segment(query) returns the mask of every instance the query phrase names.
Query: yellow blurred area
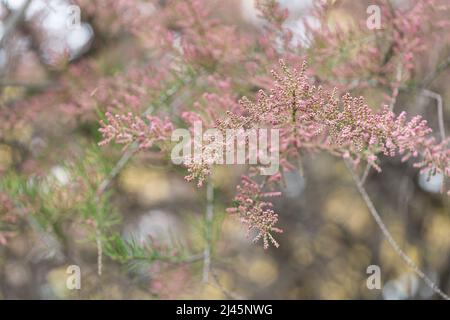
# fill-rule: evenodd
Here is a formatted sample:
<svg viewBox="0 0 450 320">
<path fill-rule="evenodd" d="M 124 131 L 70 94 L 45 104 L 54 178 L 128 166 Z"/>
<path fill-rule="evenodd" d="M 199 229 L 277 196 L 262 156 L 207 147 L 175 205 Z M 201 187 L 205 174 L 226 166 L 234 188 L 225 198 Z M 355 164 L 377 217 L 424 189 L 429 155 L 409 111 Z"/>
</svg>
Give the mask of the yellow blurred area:
<svg viewBox="0 0 450 320">
<path fill-rule="evenodd" d="M 4 86 L 2 89 L 1 102 L 3 103 L 7 103 L 14 100 L 18 99 L 22 97 L 24 93 L 24 88 L 23 88 L 19 86 Z"/>
<path fill-rule="evenodd" d="M 229 272 L 222 271 L 220 272 L 215 272 L 209 275 L 210 279 L 209 278 L 209 283 L 203 284 L 201 286 L 199 294 L 194 297 L 200 299 L 227 299 L 229 294 L 235 290 L 235 282 L 232 276 Z"/>
<path fill-rule="evenodd" d="M 450 216 L 444 212 L 439 212 L 427 218 L 427 228 L 425 236 L 426 240 L 429 244 L 429 249 L 427 252 L 427 256 L 431 264 L 438 266 L 445 265 L 448 261 L 448 257 L 445 253 L 450 251 Z"/>
<path fill-rule="evenodd" d="M 347 11 L 337 8 L 331 11 L 328 16 L 327 24 L 329 29 L 334 32 L 338 31 L 341 32 L 348 32 L 356 29 L 356 27 L 355 29 L 356 23 L 354 19 L 351 14 L 350 15 Z"/>
<path fill-rule="evenodd" d="M 369 232 L 371 232 L 373 224 L 371 220 L 371 217 L 364 203 L 358 195 L 344 188 L 342 188 L 331 193 L 327 199 L 325 204 L 323 213 L 325 217 L 345 228 L 353 235 L 357 237 L 362 237 Z"/>
<path fill-rule="evenodd" d="M 138 201 L 143 205 L 148 206 L 168 199 L 171 195 L 169 182 L 166 174 L 162 171 L 151 170 L 145 167 L 129 166 L 123 170 L 119 178 L 119 184 L 124 190 L 136 196 Z"/>
<path fill-rule="evenodd" d="M 340 230 L 335 226 L 330 224 L 326 224 L 320 228 L 318 234 L 315 235 L 313 241 L 314 250 L 317 255 L 327 258 L 332 258 L 337 255 L 340 248 L 339 239 L 341 236 Z"/>
<path fill-rule="evenodd" d="M 278 270 L 275 263 L 272 258 L 268 257 L 261 257 L 249 262 L 247 271 L 247 275 L 248 279 L 258 285 L 258 286 L 265 287 L 271 284 L 278 279 Z"/>
<path fill-rule="evenodd" d="M 442 214 L 443 213 L 439 213 L 429 217 L 428 221 L 429 221 L 427 229 L 428 229 L 426 235 L 427 241 L 429 241 L 431 246 L 437 250 L 441 250 L 444 252 L 450 248 L 450 216 Z"/>
<path fill-rule="evenodd" d="M 24 121 L 20 121 L 16 123 L 15 123 L 11 130 L 6 131 L 1 133 L 6 141 L 15 141 L 19 143 L 25 144 L 30 143 L 31 140 L 33 136 L 33 127 L 31 124 Z"/>
<path fill-rule="evenodd" d="M 0 171 L 8 169 L 12 164 L 13 163 L 13 159 L 12 148 L 9 146 L 4 144 L 0 144 Z"/>
<path fill-rule="evenodd" d="M 67 274 L 66 271 L 66 267 L 60 267 L 58 268 L 53 269 L 47 274 L 47 278 L 48 284 L 55 296 L 61 299 L 70 297 L 70 296 L 74 291 L 69 290 L 66 285 Z"/>
<path fill-rule="evenodd" d="M 225 166 L 216 166 L 213 171 L 212 176 L 214 186 L 225 189 L 227 189 L 235 183 L 236 179 L 236 178 L 239 174 L 239 172 L 243 171 L 243 166 L 234 166 L 234 164 L 232 168 Z"/>
<path fill-rule="evenodd" d="M 307 237 L 298 236 L 294 239 L 293 243 L 294 249 L 294 256 L 295 262 L 302 266 L 307 266 L 311 264 L 314 260 L 314 256 L 315 254 Z"/>
</svg>

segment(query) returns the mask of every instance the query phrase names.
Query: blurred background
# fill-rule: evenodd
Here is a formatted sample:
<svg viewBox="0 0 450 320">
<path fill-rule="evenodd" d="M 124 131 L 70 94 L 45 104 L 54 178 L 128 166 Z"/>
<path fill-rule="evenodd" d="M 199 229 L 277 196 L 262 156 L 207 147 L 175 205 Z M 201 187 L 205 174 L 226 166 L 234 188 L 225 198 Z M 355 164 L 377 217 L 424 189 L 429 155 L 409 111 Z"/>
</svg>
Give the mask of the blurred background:
<svg viewBox="0 0 450 320">
<path fill-rule="evenodd" d="M 158 152 L 139 153 L 129 160 L 112 180 L 104 198 L 98 199 L 94 193 L 124 153 L 120 146 L 99 147 L 99 121 L 108 109 L 143 112 L 150 102 L 171 113 L 202 100 L 202 94 L 210 89 L 208 82 L 232 81 L 230 96 L 236 101 L 243 95 L 253 98 L 259 88 L 266 89 L 271 68 L 285 52 L 264 48 L 264 41 L 284 42 L 276 33 L 276 23 L 269 28 L 252 0 L 200 1 L 207 13 L 194 6 L 207 40 L 197 39 L 186 26 L 193 18 L 178 10 L 173 1 L 3 0 L 0 4 L 0 261 L 0 299 L 411 299 L 429 299 L 437 297 L 404 263 L 391 248 L 374 222 L 341 160 L 328 154 L 306 154 L 303 159 L 303 169 L 286 173 L 282 197 L 274 201 L 283 233 L 278 236 L 279 248 L 264 249 L 247 238 L 245 228 L 224 210 L 230 205 L 244 168 L 222 166 L 214 170 L 214 218 L 211 232 L 212 260 L 208 283 L 202 281 L 205 222 L 206 190 L 184 181 L 185 169 L 170 164 Z M 450 200 L 439 191 L 443 177 L 438 175 L 429 180 L 410 165 L 395 159 L 382 158 L 382 173 L 372 170 L 366 183 L 367 189 L 390 231 L 403 249 L 446 293 L 450 292 Z M 376 107 L 387 100 L 391 88 L 381 81 L 371 86 L 370 79 L 379 79 L 369 73 L 368 85 L 348 88 L 359 76 L 357 67 L 348 73 L 338 71 L 346 61 L 353 61 L 365 45 L 360 42 L 368 5 L 368 1 L 330 1 L 325 21 L 346 36 L 335 44 L 343 56 L 342 61 L 319 50 L 321 45 L 310 38 L 312 26 L 323 23 L 315 14 L 313 0 L 282 0 L 279 5 L 291 13 L 283 24 L 292 34 L 288 42 L 297 48 L 288 59 L 310 57 L 312 69 L 342 88 L 365 96 L 369 105 Z M 446 129 L 450 120 L 450 52 L 448 31 L 437 31 L 437 39 L 427 34 L 429 25 L 421 25 L 421 42 L 411 42 L 412 50 L 422 49 L 415 54 L 414 66 L 401 79 L 395 103 L 397 111 L 406 110 L 410 115 L 421 114 L 438 135 L 437 100 L 442 101 Z M 67 266 L 76 264 L 81 267 L 81 290 L 67 290 Z M 368 265 L 378 265 L 381 270 L 381 290 L 369 290 L 366 285 Z M 194 73 L 188 80 L 173 72 L 179 66 L 177 42 Z M 202 52 L 205 40 L 223 54 L 217 61 Z M 396 0 L 389 3 L 396 9 L 407 10 L 416 2 Z M 98 239 L 102 242 L 102 276 L 98 275 Z M 378 39 L 383 47 L 389 39 L 381 30 Z M 386 68 L 387 79 L 394 83 L 396 73 Z M 198 53 L 186 58 L 187 47 Z M 436 95 L 420 94 L 423 87 Z"/>
</svg>

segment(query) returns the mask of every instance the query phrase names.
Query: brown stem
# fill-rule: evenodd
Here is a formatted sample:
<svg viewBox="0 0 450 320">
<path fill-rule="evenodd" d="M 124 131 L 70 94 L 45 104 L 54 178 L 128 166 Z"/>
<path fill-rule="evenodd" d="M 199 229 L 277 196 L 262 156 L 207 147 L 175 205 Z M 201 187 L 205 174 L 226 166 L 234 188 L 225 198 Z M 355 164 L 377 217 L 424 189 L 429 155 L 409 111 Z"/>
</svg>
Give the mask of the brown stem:
<svg viewBox="0 0 450 320">
<path fill-rule="evenodd" d="M 443 299 L 450 300 L 450 297 L 445 293 L 424 273 L 404 251 L 400 247 L 391 234 L 387 228 L 378 212 L 372 202 L 368 194 L 362 184 L 361 181 L 352 167 L 346 160 L 345 162 L 346 166 L 352 177 L 355 183 L 360 194 L 365 202 L 368 209 L 370 213 L 381 230 L 384 236 L 388 242 L 400 258 L 422 279 L 432 290 L 443 298 Z"/>
</svg>

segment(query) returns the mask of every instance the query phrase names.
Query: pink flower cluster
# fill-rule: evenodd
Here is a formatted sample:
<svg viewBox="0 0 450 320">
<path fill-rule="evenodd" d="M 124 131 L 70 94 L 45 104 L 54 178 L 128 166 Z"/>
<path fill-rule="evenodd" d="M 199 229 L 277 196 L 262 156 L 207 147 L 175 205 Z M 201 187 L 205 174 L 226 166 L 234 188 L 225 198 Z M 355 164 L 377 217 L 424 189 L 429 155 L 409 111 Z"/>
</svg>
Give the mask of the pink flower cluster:
<svg viewBox="0 0 450 320">
<path fill-rule="evenodd" d="M 106 115 L 107 123 L 102 120 L 100 122 L 101 128 L 98 130 L 103 134 L 103 139 L 98 145 L 105 145 L 113 141 L 116 143 L 125 145 L 125 147 L 136 141 L 138 144 L 139 149 L 147 149 L 153 146 L 156 141 L 165 141 L 169 139 L 173 129 L 173 126 L 171 122 L 168 118 L 162 119 L 149 115 L 148 115 L 143 119 L 130 113 L 123 115 L 113 115 L 107 111 Z"/>
<path fill-rule="evenodd" d="M 237 128 L 242 127 L 268 126 L 280 129 L 280 147 L 281 157 L 288 163 L 289 159 L 296 158 L 304 150 L 324 150 L 336 155 L 351 159 L 356 166 L 363 159 L 379 170 L 377 163 L 379 153 L 392 157 L 402 154 L 404 162 L 412 156 L 421 159 L 414 165 L 425 171 L 431 170 L 450 176 L 450 157 L 449 140 L 438 142 L 432 135 L 432 130 L 419 115 L 407 122 L 405 111 L 397 116 L 385 106 L 376 113 L 365 103 L 363 97 L 353 97 L 347 93 L 340 100 L 336 96 L 336 90 L 330 92 L 310 84 L 310 80 L 306 75 L 306 64 L 304 63 L 300 71 L 292 71 L 280 60 L 282 74 L 273 71 L 275 82 L 270 94 L 260 92 L 257 102 L 253 103 L 246 98 L 241 100 L 244 109 L 241 114 L 230 113 L 228 117 L 218 122 L 219 127 Z"/>
<path fill-rule="evenodd" d="M 263 186 L 258 184 L 247 176 L 243 176 L 241 185 L 237 186 L 237 194 L 235 198 L 234 197 L 235 207 L 226 209 L 228 213 L 238 215 L 242 223 L 247 226 L 247 235 L 249 236 L 252 231 L 256 230 L 257 234 L 252 241 L 256 242 L 262 239 L 265 250 L 269 247 L 269 243 L 273 244 L 276 248 L 280 246 L 271 233 L 283 233 L 282 229 L 275 226 L 278 221 L 278 216 L 272 209 L 272 202 L 264 201 L 263 198 L 270 198 L 278 196 L 282 193 L 278 192 L 263 192 L 262 189 Z"/>
<path fill-rule="evenodd" d="M 70 92 L 66 93 L 77 97 L 68 102 L 65 101 L 60 104 L 60 108 L 69 115 L 88 119 L 96 116 L 94 107 L 106 112 L 121 113 L 132 112 L 139 113 L 144 111 L 148 106 L 148 102 L 156 99 L 158 94 L 169 82 L 174 80 L 168 75 L 168 70 L 151 66 L 131 66 L 124 72 L 116 75 L 97 78 L 92 79 L 94 68 L 90 62 L 78 64 L 70 67 L 68 71 L 73 78 L 77 79 L 81 78 L 86 83 L 82 83 L 81 88 L 75 87 L 68 81 L 62 85 Z M 163 65 L 166 61 L 160 60 Z"/>
<path fill-rule="evenodd" d="M 363 15 L 358 18 L 345 16 L 340 19 L 332 15 L 339 11 L 339 5 L 334 2 L 317 2 L 314 9 L 315 23 L 305 21 L 314 54 L 310 56 L 314 61 L 317 73 L 322 70 L 331 71 L 334 76 L 322 80 L 332 85 L 339 85 L 345 90 L 366 87 L 376 84 L 390 88 L 393 92 L 397 91 L 399 85 L 413 75 L 409 72 L 414 68 L 415 58 L 430 46 L 437 45 L 438 39 L 446 35 L 446 29 L 450 23 L 449 14 L 449 5 L 441 0 L 410 1 L 406 6 L 380 0 L 373 3 L 381 9 L 381 28 L 372 30 L 366 26 L 367 15 Z"/>
</svg>

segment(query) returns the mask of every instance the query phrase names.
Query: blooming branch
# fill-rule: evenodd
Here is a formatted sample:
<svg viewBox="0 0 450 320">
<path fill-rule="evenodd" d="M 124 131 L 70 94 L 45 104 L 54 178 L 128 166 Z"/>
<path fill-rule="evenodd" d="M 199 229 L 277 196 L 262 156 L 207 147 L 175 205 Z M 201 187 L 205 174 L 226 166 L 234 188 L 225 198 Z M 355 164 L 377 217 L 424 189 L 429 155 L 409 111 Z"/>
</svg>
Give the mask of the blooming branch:
<svg viewBox="0 0 450 320">
<path fill-rule="evenodd" d="M 287 160 L 305 150 L 324 150 L 330 153 L 351 160 L 355 166 L 363 159 L 381 171 L 378 161 L 380 153 L 390 157 L 401 155 L 404 162 L 412 157 L 419 160 L 413 165 L 423 171 L 429 171 L 433 174 L 442 172 L 446 177 L 450 176 L 450 158 L 449 139 L 438 143 L 432 135 L 432 130 L 420 116 L 416 116 L 407 122 L 406 112 L 402 112 L 397 116 L 385 106 L 375 113 L 365 102 L 363 97 L 353 97 L 347 93 L 340 99 L 336 98 L 336 89 L 331 92 L 310 84 L 311 80 L 306 75 L 306 64 L 304 63 L 300 71 L 290 69 L 280 60 L 282 74 L 272 71 L 275 81 L 269 95 L 261 91 L 255 104 L 245 97 L 241 100 L 242 114 L 230 113 L 225 119 L 218 121 L 218 127 L 225 128 L 268 126 L 280 129 L 280 148 L 281 158 Z"/>
<path fill-rule="evenodd" d="M 98 130 L 103 134 L 103 139 L 98 145 L 106 145 L 112 141 L 127 146 L 137 140 L 140 149 L 147 149 L 153 146 L 156 141 L 164 141 L 168 139 L 174 127 L 168 118 L 162 119 L 154 116 L 148 115 L 144 118 L 149 122 L 147 124 L 142 118 L 131 113 L 124 115 L 113 115 L 107 111 L 106 116 L 108 123 L 100 121 L 101 128 Z"/>
</svg>

